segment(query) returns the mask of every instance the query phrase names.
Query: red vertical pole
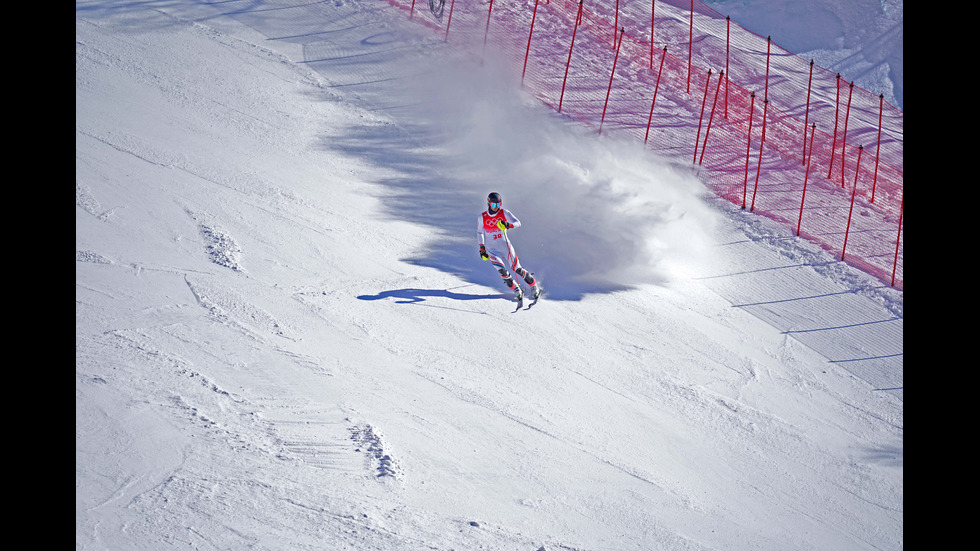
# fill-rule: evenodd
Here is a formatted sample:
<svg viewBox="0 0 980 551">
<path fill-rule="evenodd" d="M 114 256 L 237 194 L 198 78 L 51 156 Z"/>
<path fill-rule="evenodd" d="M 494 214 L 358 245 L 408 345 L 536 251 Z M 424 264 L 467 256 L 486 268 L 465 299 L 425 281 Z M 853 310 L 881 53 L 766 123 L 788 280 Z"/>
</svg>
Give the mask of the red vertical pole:
<svg viewBox="0 0 980 551">
<path fill-rule="evenodd" d="M 834 157 L 836 149 L 837 132 L 839 116 L 840 90 L 839 85 L 841 77 L 839 73 L 836 76 L 836 86 L 837 90 L 836 95 L 835 120 L 834 131 L 831 152 L 831 157 L 829 162 L 829 166 L 827 178 L 830 179 L 832 176 L 832 170 L 834 162 Z"/>
<path fill-rule="evenodd" d="M 484 41 L 483 42 L 483 52 L 481 55 L 481 64 L 482 62 L 482 58 L 485 57 L 485 51 L 487 42 L 489 27 L 492 11 L 493 4 L 493 0 L 490 0 L 486 25 Z"/>
<path fill-rule="evenodd" d="M 444 42 L 448 42 L 448 38 L 449 30 L 451 24 L 455 0 L 451 0 L 451 6 L 448 19 L 444 38 Z"/>
<path fill-rule="evenodd" d="M 693 47 L 693 24 L 694 4 L 694 0 L 691 0 L 690 5 L 690 18 L 689 41 L 689 59 L 687 81 L 687 93 L 690 94 L 690 80 L 692 67 Z"/>
<path fill-rule="evenodd" d="M 615 5 L 614 21 L 613 38 L 613 47 L 618 49 L 617 36 L 617 29 L 619 29 L 618 22 L 619 0 L 616 0 Z"/>
<path fill-rule="evenodd" d="M 859 146 L 859 152 L 857 162 L 857 167 L 855 174 L 854 186 L 852 192 L 852 197 L 850 206 L 848 219 L 845 231 L 845 236 L 841 254 L 841 260 L 844 260 L 847 242 L 849 234 L 849 229 L 851 221 L 856 194 L 856 190 L 859 172 L 859 168 L 863 146 Z"/>
<path fill-rule="evenodd" d="M 842 139 L 842 146 L 840 164 L 841 162 L 841 178 L 842 188 L 845 188 L 845 178 L 844 174 L 845 162 L 845 156 L 846 140 L 849 116 L 849 111 L 854 84 L 852 81 L 849 86 L 849 90 L 847 107 L 845 113 L 845 120 L 844 133 Z"/>
<path fill-rule="evenodd" d="M 619 54 L 619 50 L 625 29 L 624 28 L 620 30 L 620 35 L 616 45 L 616 52 L 610 78 L 602 114 L 600 122 L 599 133 L 601 135 L 605 116 L 614 76 Z"/>
<path fill-rule="evenodd" d="M 811 130 L 809 154 L 805 162 L 807 167 L 805 172 L 805 176 L 801 201 L 800 211 L 798 221 L 798 225 L 796 235 L 800 235 L 801 224 L 804 205 L 810 164 L 812 157 L 812 144 L 816 126 L 814 123 Z"/>
<path fill-rule="evenodd" d="M 648 139 L 655 103 L 659 87 L 660 79 L 665 58 L 667 51 L 666 45 L 663 49 L 663 51 L 654 92 L 648 121 L 644 143 L 646 143 Z"/>
<path fill-rule="evenodd" d="M 725 73 L 725 86 L 726 90 L 725 94 L 724 111 L 724 117 L 727 121 L 728 115 L 728 93 L 729 71 L 730 38 L 730 17 L 726 15 L 726 61 L 724 73 Z"/>
<path fill-rule="evenodd" d="M 533 11 L 526 51 L 524 63 L 522 71 L 522 75 L 521 84 L 523 88 L 523 86 L 526 69 L 531 41 L 533 34 L 534 25 L 536 18 L 536 13 L 538 5 L 538 0 L 535 0 L 535 3 Z"/>
<path fill-rule="evenodd" d="M 578 26 L 581 22 L 582 8 L 582 0 L 579 0 L 579 7 L 575 22 L 573 26 L 573 31 L 566 67 L 559 104 L 558 111 L 561 114 L 564 93 L 573 49 Z"/>
<path fill-rule="evenodd" d="M 703 118 L 703 113 L 705 108 L 707 95 L 709 88 L 712 71 L 710 68 L 708 71 L 704 94 L 699 118 L 699 124 L 696 138 L 694 155 L 692 163 L 697 163 L 697 155 Z"/>
<path fill-rule="evenodd" d="M 766 69 L 765 82 L 764 101 L 767 102 L 768 84 L 770 65 L 770 55 L 771 35 L 767 39 L 767 50 Z"/>
<path fill-rule="evenodd" d="M 880 156 L 881 130 L 882 128 L 883 100 L 883 93 L 878 96 L 880 101 L 879 110 L 879 125 L 877 137 L 876 154 L 876 158 L 872 190 L 870 202 L 874 203 L 878 168 Z"/>
<path fill-rule="evenodd" d="M 893 265 L 893 272 L 891 282 L 891 286 L 894 287 L 895 281 L 895 277 L 897 266 L 897 261 L 899 248 L 901 240 L 901 233 L 903 212 L 904 200 L 902 200 L 900 210 L 900 216 L 898 226 L 898 236 L 896 242 L 895 255 Z"/>
<path fill-rule="evenodd" d="M 724 72 L 723 70 L 719 76 L 719 80 L 716 89 L 716 93 L 714 97 L 713 104 L 704 140 L 702 147 L 701 155 L 697 164 L 701 165 L 703 161 L 703 157 L 705 152 L 709 133 L 712 124 L 713 116 L 717 102 L 721 84 L 725 76 Z"/>
<path fill-rule="evenodd" d="M 655 8 L 656 0 L 652 0 L 651 15 L 651 22 L 650 45 L 650 65 L 651 71 L 653 66 L 654 52 L 654 40 L 655 18 Z"/>
<path fill-rule="evenodd" d="M 765 141 L 766 129 L 766 124 L 768 101 L 764 99 L 764 111 L 762 125 L 762 129 L 758 162 L 757 171 L 754 188 L 753 197 L 750 208 L 750 211 L 754 210 L 754 204 L 756 196 L 759 179 L 761 172 L 761 165 L 764 141 Z"/>
<path fill-rule="evenodd" d="M 412 2 L 410 10 L 410 20 L 413 19 L 414 14 L 414 10 L 415 0 L 412 0 Z"/>
<path fill-rule="evenodd" d="M 806 104 L 805 119 L 803 137 L 803 157 L 801 162 L 805 165 L 808 161 L 807 156 L 806 129 L 808 126 L 808 120 L 809 106 L 812 84 L 812 78 L 814 61 L 811 58 L 810 67 Z"/>
<path fill-rule="evenodd" d="M 751 132 L 754 109 L 754 103 L 755 95 L 753 91 L 751 95 L 750 108 L 750 112 L 747 145 L 746 160 L 743 193 L 743 199 L 741 208 L 744 210 L 746 206 L 747 192 L 747 188 L 748 168 L 750 151 L 751 141 Z"/>
</svg>

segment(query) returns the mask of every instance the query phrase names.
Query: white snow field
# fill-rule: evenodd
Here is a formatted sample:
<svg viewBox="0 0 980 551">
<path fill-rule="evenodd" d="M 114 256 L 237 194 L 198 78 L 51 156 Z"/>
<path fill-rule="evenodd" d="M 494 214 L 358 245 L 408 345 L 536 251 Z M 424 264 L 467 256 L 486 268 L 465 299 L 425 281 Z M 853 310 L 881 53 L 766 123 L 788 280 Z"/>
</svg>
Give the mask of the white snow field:
<svg viewBox="0 0 980 551">
<path fill-rule="evenodd" d="M 137 2 L 76 1 L 76 549 L 462 550 L 890 550 L 903 549 L 903 295 L 767 221 L 709 196 L 687 166 L 576 126 L 459 52 L 382 0 L 170 1 Z M 476 220 L 490 191 L 499 191 L 524 226 L 510 233 L 524 264 L 543 281 L 546 298 L 519 312 L 497 273 L 477 256 Z"/>
</svg>

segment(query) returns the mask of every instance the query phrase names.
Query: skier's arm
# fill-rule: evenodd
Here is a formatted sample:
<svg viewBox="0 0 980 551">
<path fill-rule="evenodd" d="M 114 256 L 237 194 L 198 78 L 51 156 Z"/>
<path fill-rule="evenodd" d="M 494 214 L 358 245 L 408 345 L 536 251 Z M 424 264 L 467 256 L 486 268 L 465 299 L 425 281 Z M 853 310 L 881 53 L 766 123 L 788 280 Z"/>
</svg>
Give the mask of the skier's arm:
<svg viewBox="0 0 980 551">
<path fill-rule="evenodd" d="M 521 223 L 519 219 L 515 216 L 508 210 L 504 209 L 505 217 L 507 225 L 507 229 L 517 228 L 521 228 Z"/>
<path fill-rule="evenodd" d="M 489 257 L 486 251 L 485 246 L 485 237 L 483 225 L 482 214 L 478 219 L 478 242 L 479 246 L 480 256 L 482 260 L 488 260 Z"/>
</svg>

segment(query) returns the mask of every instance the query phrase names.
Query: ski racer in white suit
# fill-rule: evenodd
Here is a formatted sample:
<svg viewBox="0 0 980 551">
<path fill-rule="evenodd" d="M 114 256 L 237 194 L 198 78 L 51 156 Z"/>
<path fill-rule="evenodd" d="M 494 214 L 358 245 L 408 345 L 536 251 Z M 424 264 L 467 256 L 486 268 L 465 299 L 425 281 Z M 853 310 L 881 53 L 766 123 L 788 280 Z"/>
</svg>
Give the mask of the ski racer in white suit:
<svg viewBox="0 0 980 551">
<path fill-rule="evenodd" d="M 508 287 L 515 292 L 515 296 L 519 299 L 523 298 L 523 292 L 519 284 L 511 275 L 511 270 L 523 279 L 530 286 L 535 299 L 540 295 L 540 289 L 533 275 L 521 266 L 516 250 L 507 235 L 506 230 L 521 227 L 521 223 L 509 210 L 503 209 L 500 193 L 494 192 L 488 195 L 488 208 L 480 216 L 478 220 L 478 239 L 481 258 L 490 261 L 498 271 Z"/>
</svg>

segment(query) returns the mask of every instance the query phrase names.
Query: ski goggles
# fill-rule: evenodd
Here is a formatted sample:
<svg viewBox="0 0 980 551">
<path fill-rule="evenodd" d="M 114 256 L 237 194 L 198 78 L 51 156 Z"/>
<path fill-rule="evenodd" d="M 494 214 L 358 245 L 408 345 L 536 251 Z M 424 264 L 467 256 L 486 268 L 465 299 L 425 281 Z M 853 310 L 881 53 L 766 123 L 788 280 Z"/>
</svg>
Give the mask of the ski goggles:
<svg viewBox="0 0 980 551">
<path fill-rule="evenodd" d="M 490 202 L 489 205 L 491 209 L 495 210 L 499 210 L 500 206 L 501 208 L 501 203 L 499 202 Z"/>
</svg>

